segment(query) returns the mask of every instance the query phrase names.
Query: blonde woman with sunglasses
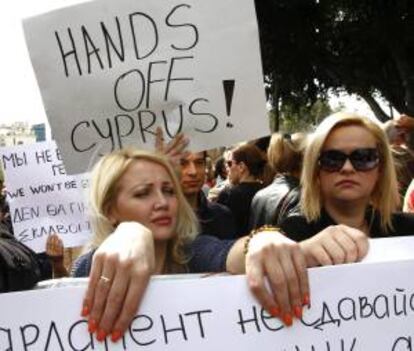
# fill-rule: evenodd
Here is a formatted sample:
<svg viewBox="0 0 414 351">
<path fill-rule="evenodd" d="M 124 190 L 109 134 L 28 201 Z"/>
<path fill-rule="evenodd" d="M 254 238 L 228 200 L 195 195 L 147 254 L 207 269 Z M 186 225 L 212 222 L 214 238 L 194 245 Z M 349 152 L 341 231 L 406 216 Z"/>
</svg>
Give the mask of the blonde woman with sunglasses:
<svg viewBox="0 0 414 351">
<path fill-rule="evenodd" d="M 395 168 L 386 136 L 380 126 L 371 120 L 354 114 L 339 113 L 327 117 L 309 138 L 304 158 L 303 172 L 301 180 L 302 190 L 300 205 L 300 213 L 289 216 L 281 226 L 289 238 L 299 241 L 309 266 L 339 264 L 357 261 L 364 257 L 368 249 L 368 237 L 402 236 L 414 234 L 414 216 L 396 212 L 399 204 L 399 196 Z"/>
</svg>

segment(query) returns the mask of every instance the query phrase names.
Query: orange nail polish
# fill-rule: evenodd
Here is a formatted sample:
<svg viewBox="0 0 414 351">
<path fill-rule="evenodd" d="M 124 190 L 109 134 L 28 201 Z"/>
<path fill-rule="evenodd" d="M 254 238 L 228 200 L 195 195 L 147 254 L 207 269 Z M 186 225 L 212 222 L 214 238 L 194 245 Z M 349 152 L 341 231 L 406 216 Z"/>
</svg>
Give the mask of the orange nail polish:
<svg viewBox="0 0 414 351">
<path fill-rule="evenodd" d="M 274 306 L 270 308 L 269 311 L 270 315 L 273 317 L 278 317 L 280 314 L 280 309 L 278 307 Z"/>
<path fill-rule="evenodd" d="M 96 336 L 97 341 L 101 342 L 105 339 L 107 335 L 105 331 L 103 329 L 99 329 Z"/>
<path fill-rule="evenodd" d="M 94 333 L 95 333 L 97 329 L 97 325 L 96 320 L 92 319 L 89 319 L 88 322 L 88 329 L 89 333 L 93 334 Z"/>
<path fill-rule="evenodd" d="M 83 306 L 81 313 L 81 316 L 84 317 L 88 316 L 89 314 L 89 310 L 88 306 L 84 305 L 86 306 Z"/>
<path fill-rule="evenodd" d="M 295 307 L 294 305 L 293 311 L 296 318 L 300 319 L 302 316 L 302 307 L 296 305 Z"/>
<path fill-rule="evenodd" d="M 286 326 L 290 327 L 292 325 L 293 321 L 292 315 L 290 313 L 286 313 L 283 317 L 283 321 Z"/>
<path fill-rule="evenodd" d="M 111 333 L 111 341 L 115 343 L 121 338 L 122 334 L 120 331 L 116 330 Z"/>
<path fill-rule="evenodd" d="M 306 293 L 305 295 L 304 293 L 303 301 L 303 305 L 305 305 L 309 307 L 310 305 L 310 298 L 308 293 Z"/>
</svg>

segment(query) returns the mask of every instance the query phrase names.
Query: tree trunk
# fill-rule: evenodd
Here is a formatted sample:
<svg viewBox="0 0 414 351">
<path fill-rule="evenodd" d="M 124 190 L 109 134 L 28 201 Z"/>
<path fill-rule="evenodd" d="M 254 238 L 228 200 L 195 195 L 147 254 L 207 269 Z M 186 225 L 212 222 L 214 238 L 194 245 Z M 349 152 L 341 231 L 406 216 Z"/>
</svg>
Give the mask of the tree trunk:
<svg viewBox="0 0 414 351">
<path fill-rule="evenodd" d="M 275 120 L 274 121 L 274 127 L 271 133 L 278 132 L 280 128 L 280 96 L 279 89 L 276 84 L 273 83 L 272 100 L 272 104 L 274 115 Z"/>
<path fill-rule="evenodd" d="M 391 117 L 385 113 L 376 100 L 368 93 L 359 93 L 359 94 L 367 103 L 368 104 L 378 120 L 382 122 L 385 122 L 391 119 Z"/>
<path fill-rule="evenodd" d="M 402 82 L 403 87 L 405 91 L 404 94 L 405 105 L 404 111 L 400 111 L 414 117 L 414 70 L 412 66 L 408 60 L 405 54 L 400 50 L 397 51 L 393 51 L 392 55 L 396 63 Z"/>
</svg>

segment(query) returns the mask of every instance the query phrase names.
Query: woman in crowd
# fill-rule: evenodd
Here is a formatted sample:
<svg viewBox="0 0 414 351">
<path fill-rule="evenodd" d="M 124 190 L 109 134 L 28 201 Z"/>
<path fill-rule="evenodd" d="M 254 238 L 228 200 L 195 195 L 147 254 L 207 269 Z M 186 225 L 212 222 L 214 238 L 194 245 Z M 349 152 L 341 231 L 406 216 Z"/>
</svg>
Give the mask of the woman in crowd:
<svg viewBox="0 0 414 351">
<path fill-rule="evenodd" d="M 395 169 L 389 145 L 384 131 L 374 122 L 367 118 L 351 114 L 339 113 L 328 117 L 319 126 L 308 141 L 301 180 L 302 192 L 300 203 L 300 214 L 290 216 L 282 223 L 282 228 L 289 237 L 297 241 L 301 241 L 300 245 L 304 250 L 308 266 L 337 264 L 355 261 L 361 259 L 361 253 L 357 248 L 357 240 L 362 240 L 361 233 L 368 237 L 379 237 L 401 235 L 412 235 L 414 231 L 414 216 L 395 212 L 399 203 L 399 196 Z"/>
<path fill-rule="evenodd" d="M 255 145 L 249 144 L 245 144 L 232 150 L 227 165 L 229 180 L 232 186 L 228 187 L 221 191 L 218 197 L 217 202 L 227 206 L 232 212 L 236 222 L 236 229 L 239 236 L 245 235 L 248 231 L 248 223 L 250 215 L 250 208 L 251 202 L 254 196 L 263 186 L 260 180 L 266 161 L 262 156 L 261 152 Z"/>
<path fill-rule="evenodd" d="M 6 225 L 0 221 L 0 293 L 14 291 L 23 290 L 33 288 L 36 283 L 42 279 L 45 274 L 42 271 L 42 266 L 38 260 L 36 254 L 29 248 L 17 240 Z"/>
<path fill-rule="evenodd" d="M 304 133 L 286 134 L 276 133 L 272 135 L 267 152 L 268 163 L 276 174 L 272 183 L 256 193 L 252 201 L 250 212 L 249 228 L 252 229 L 268 224 L 278 225 L 281 219 L 282 213 L 287 213 L 289 209 L 295 207 L 299 200 L 299 191 L 295 191 L 295 195 L 293 197 L 293 190 L 299 186 L 299 182 L 302 166 L 303 155 L 306 144 L 306 136 Z"/>
<path fill-rule="evenodd" d="M 397 120 L 389 120 L 381 126 L 387 135 L 396 168 L 397 179 L 399 188 L 400 198 L 403 199 L 414 175 L 414 153 L 408 146 L 410 131 L 399 126 Z"/>
<path fill-rule="evenodd" d="M 132 149 L 124 149 L 105 156 L 96 165 L 92 174 L 90 207 L 92 212 L 93 237 L 90 252 L 79 258 L 75 265 L 75 276 L 90 276 L 81 314 L 88 317 L 89 332 L 96 333 L 97 340 L 103 341 L 109 333 L 113 342 L 119 340 L 134 316 L 152 274 L 224 271 L 232 273 L 246 273 L 249 286 L 261 304 L 271 315 L 280 317 L 287 325 L 291 325 L 293 316 L 301 317 L 302 305 L 309 303 L 309 291 L 304 257 L 297 244 L 274 230 L 266 228 L 236 241 L 224 241 L 205 235 L 194 237 L 196 232 L 195 217 L 183 195 L 174 171 L 164 157 L 156 154 Z M 265 288 L 264 277 L 268 277 L 271 290 Z"/>
<path fill-rule="evenodd" d="M 230 151 L 228 150 L 223 153 L 223 156 L 219 157 L 216 161 L 214 170 L 215 182 L 215 186 L 209 190 L 208 196 L 208 200 L 211 201 L 216 202 L 219 195 L 221 191 L 225 189 L 229 184 L 227 170 L 226 162 L 226 158 Z"/>
</svg>

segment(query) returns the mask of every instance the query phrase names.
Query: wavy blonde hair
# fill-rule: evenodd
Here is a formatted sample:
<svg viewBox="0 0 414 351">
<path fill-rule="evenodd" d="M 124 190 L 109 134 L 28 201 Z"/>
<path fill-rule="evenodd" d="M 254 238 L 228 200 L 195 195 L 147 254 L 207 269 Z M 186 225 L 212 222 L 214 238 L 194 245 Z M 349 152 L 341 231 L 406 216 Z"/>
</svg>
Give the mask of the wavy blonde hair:
<svg viewBox="0 0 414 351">
<path fill-rule="evenodd" d="M 271 168 L 277 173 L 300 174 L 302 168 L 303 156 L 306 145 L 307 134 L 301 133 L 297 133 L 290 135 L 291 134 L 274 133 L 271 138 L 267 153 L 268 162 Z"/>
<path fill-rule="evenodd" d="M 386 135 L 379 125 L 368 118 L 354 114 L 344 113 L 340 112 L 332 115 L 326 118 L 309 137 L 307 147 L 305 151 L 301 181 L 302 187 L 301 208 L 308 221 L 315 221 L 319 219 L 323 205 L 319 181 L 318 179 L 319 173 L 318 158 L 327 138 L 334 129 L 345 126 L 361 126 L 368 130 L 375 138 L 380 156 L 380 175 L 371 195 L 371 206 L 381 214 L 381 227 L 385 230 L 392 229 L 391 216 L 393 212 L 397 210 L 400 200 L 398 190 L 398 186 L 394 162 Z"/>
<path fill-rule="evenodd" d="M 178 215 L 176 227 L 176 236 L 170 240 L 167 246 L 167 257 L 165 267 L 165 272 L 180 272 L 184 271 L 185 265 L 189 259 L 185 252 L 185 246 L 194 239 L 198 230 L 196 217 L 191 207 L 184 196 L 181 187 L 174 170 L 166 158 L 162 155 L 147 151 L 130 148 L 120 149 L 102 157 L 95 166 L 91 175 L 91 184 L 89 196 L 90 214 L 93 235 L 89 247 L 96 248 L 116 229 L 111 223 L 107 216 L 109 210 L 111 206 L 115 201 L 119 191 L 118 182 L 133 162 L 139 160 L 144 160 L 155 163 L 162 166 L 167 172 L 171 179 L 178 202 Z"/>
</svg>

